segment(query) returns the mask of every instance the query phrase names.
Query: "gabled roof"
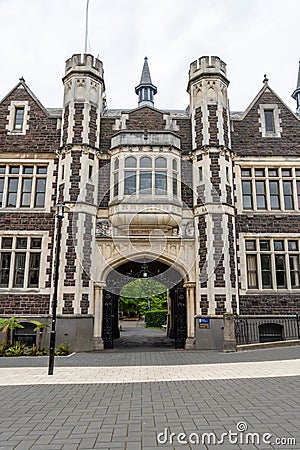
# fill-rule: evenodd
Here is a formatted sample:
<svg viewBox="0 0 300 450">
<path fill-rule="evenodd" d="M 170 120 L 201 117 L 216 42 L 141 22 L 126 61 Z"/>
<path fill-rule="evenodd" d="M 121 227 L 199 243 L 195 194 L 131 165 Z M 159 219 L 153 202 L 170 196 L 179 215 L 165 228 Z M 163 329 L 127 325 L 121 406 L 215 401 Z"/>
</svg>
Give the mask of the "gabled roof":
<svg viewBox="0 0 300 450">
<path fill-rule="evenodd" d="M 33 100 L 48 117 L 50 115 L 48 111 L 47 110 L 33 93 L 27 85 L 23 77 L 21 77 L 19 82 L 4 98 L 0 101 L 0 105 L 15 91 L 18 89 L 25 89 L 26 91 Z"/>
<path fill-rule="evenodd" d="M 259 99 L 265 92 L 269 92 L 273 94 L 278 100 L 281 103 L 288 109 L 290 113 L 294 115 L 294 117 L 298 119 L 299 121 L 299 118 L 290 108 L 271 88 L 268 83 L 268 80 L 265 78 L 263 87 L 262 88 L 258 93 L 244 112 L 238 116 L 237 113 L 235 116 L 231 114 L 231 119 L 234 120 L 244 120 L 244 119 Z"/>
</svg>

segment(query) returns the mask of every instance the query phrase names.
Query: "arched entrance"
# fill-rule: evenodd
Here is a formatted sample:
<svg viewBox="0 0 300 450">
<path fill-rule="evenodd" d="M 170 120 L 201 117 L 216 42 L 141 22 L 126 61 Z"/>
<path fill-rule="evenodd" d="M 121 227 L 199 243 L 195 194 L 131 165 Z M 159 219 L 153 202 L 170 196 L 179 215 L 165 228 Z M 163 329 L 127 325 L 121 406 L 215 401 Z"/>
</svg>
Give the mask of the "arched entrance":
<svg viewBox="0 0 300 450">
<path fill-rule="evenodd" d="M 142 260 L 132 261 L 128 261 L 110 272 L 106 281 L 106 287 L 103 291 L 103 312 L 102 335 L 104 349 L 114 349 L 114 340 L 120 337 L 119 322 L 119 312 L 118 308 L 119 302 L 119 297 L 123 286 L 134 279 L 141 278 L 151 278 L 161 283 L 167 287 L 168 291 L 169 305 L 168 336 L 175 340 L 175 348 L 185 348 L 185 343 L 187 336 L 186 292 L 181 274 L 173 268 L 157 260 L 148 260 L 145 258 Z"/>
</svg>

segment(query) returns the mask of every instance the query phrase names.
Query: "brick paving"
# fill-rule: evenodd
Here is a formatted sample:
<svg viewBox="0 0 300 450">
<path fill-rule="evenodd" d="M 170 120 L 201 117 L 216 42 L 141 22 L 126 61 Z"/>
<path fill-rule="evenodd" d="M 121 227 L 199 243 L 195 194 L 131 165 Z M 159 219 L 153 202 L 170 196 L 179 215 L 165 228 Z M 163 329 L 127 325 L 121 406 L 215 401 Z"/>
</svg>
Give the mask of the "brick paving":
<svg viewBox="0 0 300 450">
<path fill-rule="evenodd" d="M 214 379 L 128 383 L 56 384 L 54 375 L 47 385 L 0 386 L 1 403 L 0 416 L 0 449 L 36 450 L 41 449 L 55 450 L 96 449 L 150 450 L 159 448 L 178 449 L 238 449 L 271 448 L 300 449 L 300 418 L 300 389 L 299 376 L 285 376 L 285 372 L 298 365 L 300 348 L 291 348 L 253 351 L 245 353 L 227 354 L 212 352 L 185 351 L 111 352 L 72 355 L 66 358 L 56 358 L 55 373 L 60 370 L 69 371 L 70 376 L 80 369 L 89 372 L 91 367 L 101 371 L 101 365 L 106 370 L 117 366 L 140 370 L 138 366 L 162 368 L 167 366 L 176 373 L 176 367 L 202 365 L 204 370 L 216 368 L 227 370 L 231 368 L 233 378 L 236 373 L 236 365 L 244 366 L 249 372 L 249 378 L 237 379 Z M 168 430 L 168 439 L 171 433 L 199 434 L 213 432 L 219 437 L 226 431 L 236 432 L 237 423 L 242 421 L 247 424 L 249 432 L 272 433 L 271 443 L 277 438 L 296 438 L 296 445 L 259 445 L 233 444 L 225 440 L 224 445 L 206 445 L 179 444 L 173 436 L 173 444 L 158 445 L 157 434 Z M 19 367 L 20 377 L 29 369 L 44 369 L 48 362 L 44 357 L 39 367 L 36 358 L 1 358 L 0 362 L 5 371 Z M 276 361 L 281 361 L 279 377 L 272 373 L 265 378 L 256 378 L 253 368 L 264 361 L 276 367 Z"/>
</svg>

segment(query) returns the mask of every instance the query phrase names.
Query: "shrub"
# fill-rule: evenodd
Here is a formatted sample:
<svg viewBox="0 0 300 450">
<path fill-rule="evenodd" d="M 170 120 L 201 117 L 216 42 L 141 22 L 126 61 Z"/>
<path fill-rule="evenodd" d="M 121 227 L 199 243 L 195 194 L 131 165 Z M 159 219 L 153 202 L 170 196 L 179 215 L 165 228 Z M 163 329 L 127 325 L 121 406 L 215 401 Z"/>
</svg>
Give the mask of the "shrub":
<svg viewBox="0 0 300 450">
<path fill-rule="evenodd" d="M 16 357 L 17 356 L 22 356 L 27 353 L 26 352 L 27 348 L 25 344 L 21 344 L 20 342 L 16 342 L 13 346 L 11 346 L 5 351 L 5 355 L 8 356 Z"/>
<path fill-rule="evenodd" d="M 29 350 L 28 355 L 31 356 L 44 356 L 48 355 L 48 351 L 45 347 L 41 347 L 37 345 L 33 345 Z"/>
<path fill-rule="evenodd" d="M 161 328 L 167 321 L 167 310 L 153 310 L 146 312 L 145 317 L 146 327 L 157 327 Z"/>
<path fill-rule="evenodd" d="M 55 356 L 65 356 L 69 355 L 71 351 L 70 346 L 69 344 L 63 344 L 65 343 L 61 344 L 56 347 L 54 352 Z"/>
<path fill-rule="evenodd" d="M 6 347 L 6 343 L 4 342 L 0 342 L 0 356 L 5 356 Z"/>
</svg>

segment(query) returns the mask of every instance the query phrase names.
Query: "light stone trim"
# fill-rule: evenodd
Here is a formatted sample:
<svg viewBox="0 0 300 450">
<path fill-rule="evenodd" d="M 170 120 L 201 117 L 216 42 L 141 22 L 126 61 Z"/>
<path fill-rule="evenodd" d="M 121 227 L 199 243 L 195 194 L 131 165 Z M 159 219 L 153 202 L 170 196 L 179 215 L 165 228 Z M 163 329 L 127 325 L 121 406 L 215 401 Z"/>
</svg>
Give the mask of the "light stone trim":
<svg viewBox="0 0 300 450">
<path fill-rule="evenodd" d="M 259 107 L 258 112 L 259 116 L 258 121 L 260 125 L 259 129 L 260 133 L 261 131 L 262 137 L 275 138 L 279 138 L 281 137 L 282 129 L 281 125 L 282 121 L 280 117 L 281 110 L 279 109 L 278 104 L 260 104 Z M 273 110 L 273 114 L 274 126 L 275 130 L 272 132 L 266 131 L 266 127 L 264 111 L 266 110 Z"/>
<path fill-rule="evenodd" d="M 30 114 L 29 116 L 30 109 L 29 102 L 27 101 L 11 101 L 10 105 L 8 107 L 9 114 L 6 118 L 8 122 L 6 126 L 6 130 L 8 130 L 8 134 L 19 135 L 26 135 L 26 132 L 29 128 L 29 123 Z M 14 128 L 16 109 L 18 108 L 24 108 L 24 112 L 22 128 L 21 130 L 15 130 Z"/>
<path fill-rule="evenodd" d="M 0 232 L 0 236 L 5 237 L 11 237 L 15 238 L 19 237 L 34 238 L 42 238 L 42 242 L 40 251 L 36 251 L 33 253 L 40 253 L 41 256 L 40 261 L 39 286 L 35 288 L 31 287 L 23 288 L 17 287 L 13 287 L 12 283 L 14 279 L 10 278 L 9 283 L 9 287 L 4 288 L 0 288 L 0 292 L 1 294 L 9 292 L 10 293 L 22 293 L 31 294 L 29 293 L 47 294 L 51 293 L 51 288 L 46 288 L 45 286 L 48 279 L 47 269 L 49 269 L 51 263 L 47 261 L 47 258 L 50 257 L 51 251 L 48 246 L 52 241 L 49 235 L 49 231 L 42 231 L 22 230 L 14 231 L 8 230 L 4 230 Z M 11 264 L 11 273 L 13 273 L 14 263 L 14 255 L 16 252 L 15 246 L 13 250 L 4 250 L 12 253 Z M 28 280 L 29 264 L 27 263 L 25 267 L 24 278 L 26 280 Z M 24 251 L 25 253 L 29 253 L 31 251 L 25 248 Z"/>
<path fill-rule="evenodd" d="M 300 289 L 284 289 L 280 288 L 264 289 L 247 289 L 247 271 L 246 252 L 246 248 L 245 243 L 246 239 L 250 239 L 254 240 L 261 239 L 272 239 L 291 240 L 295 239 L 299 240 L 300 234 L 298 233 L 256 233 L 250 232 L 252 233 L 239 233 L 237 240 L 237 245 L 239 246 L 239 250 L 237 252 L 237 256 L 239 259 L 240 265 L 239 263 L 240 274 L 239 278 L 240 284 L 240 288 L 239 292 L 241 296 L 250 294 L 253 295 L 273 295 L 278 293 L 283 294 L 300 294 Z M 258 278 L 261 271 L 260 262 L 260 258 L 258 258 L 258 265 L 257 270 Z M 252 254 L 260 254 L 260 252 L 257 248 L 257 251 L 249 252 Z M 271 268 L 273 275 L 276 271 L 274 264 Z M 272 247 L 268 253 L 274 254 Z M 281 253 L 286 254 L 285 250 Z M 274 258 L 272 258 L 272 262 L 274 263 Z"/>
</svg>

